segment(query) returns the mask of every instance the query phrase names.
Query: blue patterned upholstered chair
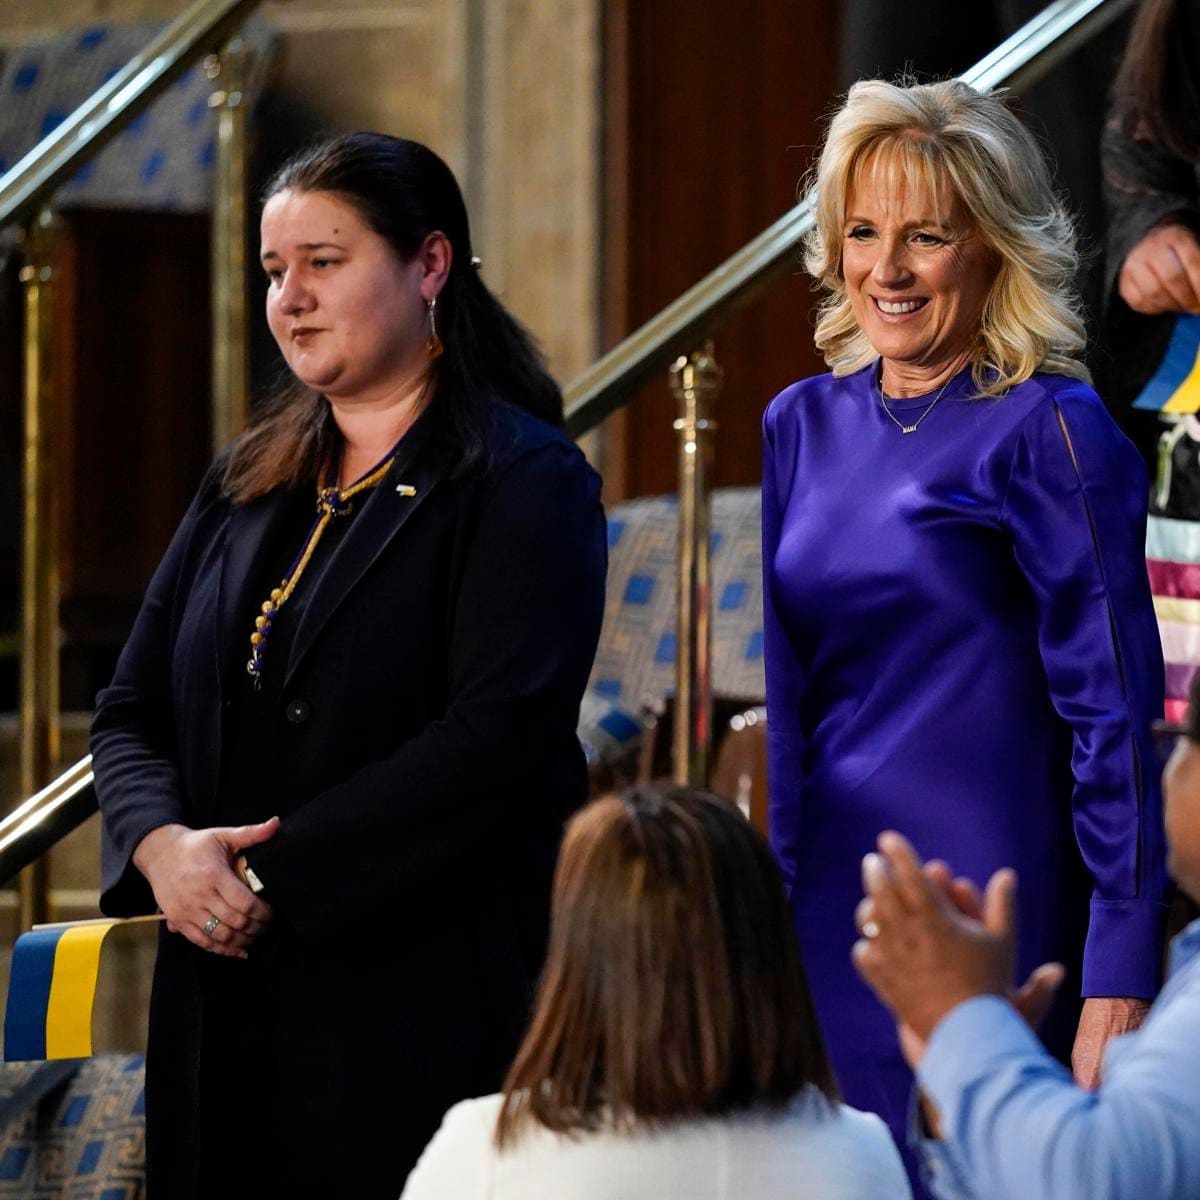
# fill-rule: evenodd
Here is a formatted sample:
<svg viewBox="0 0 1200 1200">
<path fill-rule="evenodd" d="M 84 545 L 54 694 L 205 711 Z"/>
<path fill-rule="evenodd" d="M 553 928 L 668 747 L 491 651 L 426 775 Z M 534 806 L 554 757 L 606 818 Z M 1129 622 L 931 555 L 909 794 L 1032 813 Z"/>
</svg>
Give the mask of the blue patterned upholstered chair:
<svg viewBox="0 0 1200 1200">
<path fill-rule="evenodd" d="M 130 1055 L 104 1055 L 69 1063 L 21 1063 L 0 1065 L 0 1108 L 9 1110 L 0 1128 L 0 1200 L 140 1200 L 144 1191 L 144 1129 L 143 1058 Z"/>
<path fill-rule="evenodd" d="M 613 507 L 609 514 L 609 564 L 605 616 L 596 660 L 581 711 L 580 736 L 594 766 L 626 761 L 675 688 L 677 505 L 674 495 L 631 500 Z M 731 488 L 714 491 L 712 520 L 713 651 L 712 670 L 714 698 L 750 706 L 764 697 L 760 520 L 760 498 L 758 488 Z"/>
<path fill-rule="evenodd" d="M 211 208 L 215 154 L 214 125 L 208 103 L 214 87 L 199 66 L 192 67 L 58 192 L 57 203 L 62 206 L 96 206 L 114 209 L 162 209 L 199 212 Z M 0 69 L 0 175 L 13 166 L 28 150 L 65 120 L 84 100 L 119 71 L 162 27 L 152 22 L 126 26 L 100 25 L 70 31 L 6 51 Z M 254 49 L 253 67 L 246 91 L 248 99 L 259 93 L 277 40 L 260 23 L 252 23 L 242 35 Z"/>
</svg>

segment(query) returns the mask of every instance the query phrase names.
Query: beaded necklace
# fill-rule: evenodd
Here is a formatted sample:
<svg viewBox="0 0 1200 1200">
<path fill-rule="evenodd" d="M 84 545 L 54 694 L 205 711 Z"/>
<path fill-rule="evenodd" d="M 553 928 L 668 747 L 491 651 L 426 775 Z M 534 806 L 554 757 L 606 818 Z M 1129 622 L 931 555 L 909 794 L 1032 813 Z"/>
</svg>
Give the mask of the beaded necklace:
<svg viewBox="0 0 1200 1200">
<path fill-rule="evenodd" d="M 348 515 L 353 507 L 351 501 L 353 497 L 379 484 L 395 462 L 397 452 L 393 450 L 384 460 L 358 480 L 343 490 L 329 484 L 330 473 L 318 482 L 316 508 L 318 516 L 307 537 L 302 549 L 279 586 L 271 591 L 255 621 L 255 630 L 250 636 L 250 656 L 245 667 L 254 679 L 255 687 L 260 687 L 267 643 L 274 618 L 293 593 L 323 534 L 334 518 Z"/>
</svg>

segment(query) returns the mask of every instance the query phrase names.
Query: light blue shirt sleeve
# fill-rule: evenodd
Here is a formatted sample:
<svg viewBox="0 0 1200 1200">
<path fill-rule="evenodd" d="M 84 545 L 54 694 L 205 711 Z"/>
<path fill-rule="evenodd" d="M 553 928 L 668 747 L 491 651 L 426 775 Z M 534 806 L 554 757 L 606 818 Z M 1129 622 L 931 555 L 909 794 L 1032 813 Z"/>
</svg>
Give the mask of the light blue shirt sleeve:
<svg viewBox="0 0 1200 1200">
<path fill-rule="evenodd" d="M 1110 1043 L 1101 1089 L 1091 1093 L 1076 1087 L 1068 1071 L 1048 1054 L 1016 1011 L 1000 997 L 979 997 L 957 1006 L 935 1029 L 918 1072 L 919 1082 L 940 1110 L 943 1142 L 921 1142 L 933 1192 L 942 1200 L 1102 1200 L 1136 1196 L 1141 1200 L 1177 1200 L 1200 1196 L 1200 958 L 1172 978 L 1141 1030 Z"/>
</svg>

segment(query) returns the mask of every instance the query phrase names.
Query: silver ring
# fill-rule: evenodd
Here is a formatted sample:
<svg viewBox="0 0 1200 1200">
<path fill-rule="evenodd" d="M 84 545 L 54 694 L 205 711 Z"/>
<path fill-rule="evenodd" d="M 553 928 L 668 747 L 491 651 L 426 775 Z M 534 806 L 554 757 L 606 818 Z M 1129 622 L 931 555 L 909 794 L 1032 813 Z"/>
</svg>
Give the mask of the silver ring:
<svg viewBox="0 0 1200 1200">
<path fill-rule="evenodd" d="M 207 936 L 212 937 L 221 922 L 220 918 L 214 914 L 206 921 L 203 927 L 203 931 Z"/>
<path fill-rule="evenodd" d="M 864 922 L 861 928 L 861 932 L 864 938 L 871 940 L 875 939 L 880 934 L 880 926 L 875 920 L 869 920 Z"/>
</svg>

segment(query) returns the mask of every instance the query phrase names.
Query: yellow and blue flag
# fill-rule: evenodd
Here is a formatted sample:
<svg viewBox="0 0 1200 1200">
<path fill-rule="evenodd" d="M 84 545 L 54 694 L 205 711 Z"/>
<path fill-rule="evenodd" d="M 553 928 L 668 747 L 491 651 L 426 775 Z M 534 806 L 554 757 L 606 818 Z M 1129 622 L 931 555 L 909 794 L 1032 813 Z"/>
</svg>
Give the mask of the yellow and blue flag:
<svg viewBox="0 0 1200 1200">
<path fill-rule="evenodd" d="M 1200 315 L 1179 315 L 1176 319 L 1166 351 L 1157 369 L 1134 402 L 1136 408 L 1172 413 L 1194 413 L 1200 410 Z"/>
<path fill-rule="evenodd" d="M 6 1062 L 92 1056 L 92 1020 L 102 945 L 111 928 L 131 922 L 102 919 L 38 926 L 18 938 L 12 955 L 4 1031 L 4 1058 Z M 161 915 L 132 921 L 162 920 Z"/>
</svg>

